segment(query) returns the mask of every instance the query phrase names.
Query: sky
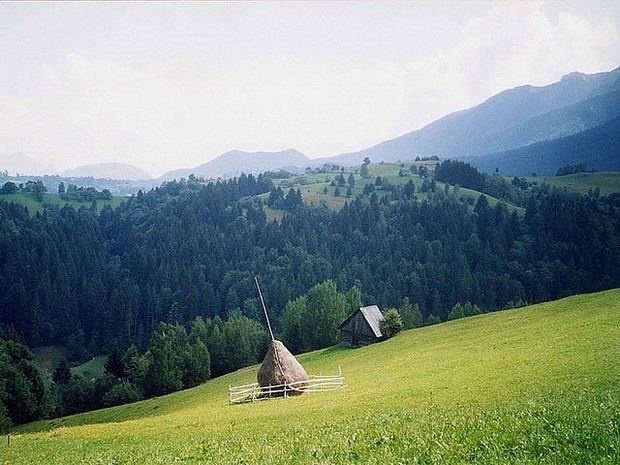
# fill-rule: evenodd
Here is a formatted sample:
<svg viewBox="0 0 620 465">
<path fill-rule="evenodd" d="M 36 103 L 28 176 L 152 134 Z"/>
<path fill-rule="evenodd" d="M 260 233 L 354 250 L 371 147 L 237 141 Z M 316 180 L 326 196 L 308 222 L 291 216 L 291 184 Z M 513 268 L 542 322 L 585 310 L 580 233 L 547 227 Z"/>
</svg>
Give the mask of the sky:
<svg viewBox="0 0 620 465">
<path fill-rule="evenodd" d="M 417 129 L 449 113 L 477 105 L 498 92 L 521 85 L 547 85 L 574 71 L 589 73 L 608 71 L 620 66 L 620 1 L 468 1 L 222 2 L 0 2 L 0 154 L 24 154 L 60 171 L 89 163 L 120 162 L 136 165 L 155 177 L 176 168 L 192 168 L 230 150 L 279 151 L 294 148 L 312 158 L 357 151 Z"/>
</svg>

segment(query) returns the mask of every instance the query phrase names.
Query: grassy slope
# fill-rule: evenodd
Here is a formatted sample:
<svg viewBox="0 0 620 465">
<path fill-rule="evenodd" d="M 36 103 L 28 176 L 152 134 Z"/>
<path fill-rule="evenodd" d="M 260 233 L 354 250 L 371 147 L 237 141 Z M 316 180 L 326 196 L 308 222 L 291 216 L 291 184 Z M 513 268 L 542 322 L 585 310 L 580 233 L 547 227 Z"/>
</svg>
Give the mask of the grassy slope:
<svg viewBox="0 0 620 465">
<path fill-rule="evenodd" d="M 366 184 L 375 182 L 375 177 L 379 175 L 394 185 L 405 184 L 411 180 L 415 184 L 417 192 L 424 181 L 417 175 L 412 175 L 409 170 L 410 165 L 425 166 L 432 171 L 437 161 L 424 161 L 426 162 L 390 163 L 382 163 L 369 166 L 370 177 L 364 180 L 358 175 L 359 167 L 349 167 L 342 173 L 347 180 L 350 173 L 354 173 L 356 183 L 350 198 L 345 197 L 349 184 L 341 188 L 341 194 L 338 198 L 334 196 L 335 187 L 329 184 L 341 173 L 338 171 L 327 173 L 304 175 L 294 177 L 281 181 L 285 193 L 292 186 L 301 190 L 304 202 L 310 205 L 319 205 L 323 204 L 334 210 L 340 210 L 346 202 L 350 202 L 361 194 Z M 538 177 L 526 178 L 531 182 L 539 184 L 545 182 L 553 186 L 564 188 L 577 193 L 586 194 L 590 190 L 600 189 L 600 194 L 604 196 L 614 193 L 620 193 L 620 172 L 582 173 L 559 177 Z M 481 193 L 477 191 L 460 187 L 458 197 L 472 205 L 474 205 Z M 281 220 L 285 212 L 271 209 L 267 207 L 266 211 L 269 219 Z M 526 209 L 504 202 L 510 211 L 515 210 L 521 215 Z M 485 194 L 491 206 L 495 206 L 500 200 L 489 195 Z M 444 191 L 445 183 L 437 182 L 437 190 Z M 406 176 L 397 176 L 401 169 L 405 172 Z M 418 193 L 418 198 L 423 199 L 425 194 Z M 384 195 L 385 191 L 378 190 L 378 195 Z M 450 192 L 454 192 L 454 188 L 450 187 Z M 264 200 L 269 196 L 265 195 Z"/>
<path fill-rule="evenodd" d="M 52 374 L 62 359 L 68 358 L 68 350 L 57 346 L 41 346 L 33 349 L 32 351 L 39 366 L 46 372 Z M 103 366 L 108 356 L 97 356 L 86 362 L 72 368 L 71 370 L 73 374 L 78 374 L 88 379 L 101 377 L 105 370 Z"/>
<path fill-rule="evenodd" d="M 374 177 L 378 175 L 387 180 L 392 184 L 405 184 L 411 179 L 418 189 L 422 183 L 422 179 L 416 175 L 410 175 L 409 168 L 412 164 L 419 166 L 425 166 L 432 171 L 437 161 L 426 161 L 422 162 L 392 163 L 382 163 L 369 166 L 370 179 L 362 180 L 359 175 L 359 167 L 350 167 L 343 172 L 346 179 L 351 172 L 356 176 L 356 185 L 352 192 L 352 198 L 346 198 L 345 194 L 348 186 L 341 188 L 341 197 L 334 197 L 334 187 L 329 183 L 339 175 L 339 171 L 327 173 L 302 175 L 284 181 L 287 185 L 282 187 L 287 193 L 289 185 L 301 188 L 305 203 L 317 205 L 324 203 L 329 207 L 336 210 L 340 209 L 346 201 L 350 201 L 361 193 L 365 184 L 370 182 L 374 183 Z M 598 187 L 602 196 L 620 192 L 620 172 L 601 172 L 599 173 L 580 173 L 573 175 L 558 177 L 540 177 L 526 178 L 531 182 L 540 183 L 545 182 L 553 186 L 564 187 L 572 191 L 583 194 Z M 20 192 L 15 194 L 1 195 L 0 199 L 9 202 L 15 202 L 27 206 L 31 214 L 42 211 L 44 203 L 61 207 L 68 203 L 77 209 L 81 207 L 90 207 L 92 202 L 66 202 L 57 195 L 48 193 L 43 194 L 43 202 L 38 202 L 33 194 Z M 459 196 L 467 200 L 476 200 L 481 193 L 461 187 Z M 115 197 L 110 201 L 96 201 L 99 209 L 108 204 L 115 208 L 123 201 L 124 197 Z M 270 219 L 281 219 L 283 212 L 275 210 L 266 209 Z M 496 203 L 497 199 L 487 195 L 492 206 Z M 407 176 L 399 177 L 398 172 L 403 169 Z M 440 190 L 444 188 L 444 183 L 437 183 Z M 323 193 L 326 187 L 329 194 Z M 523 210 L 509 205 L 509 207 Z M 264 194 L 265 199 L 269 196 Z"/>
<path fill-rule="evenodd" d="M 366 184 L 374 184 L 376 175 L 394 185 L 402 185 L 412 181 L 415 185 L 418 198 L 424 199 L 427 194 L 418 192 L 424 180 L 420 176 L 411 174 L 409 167 L 413 164 L 417 166 L 425 166 L 432 171 L 437 161 L 422 161 L 424 162 L 394 163 L 380 163 L 369 167 L 369 178 L 363 179 L 358 175 L 359 167 L 348 168 L 342 173 L 347 181 L 349 174 L 353 173 L 355 177 L 355 186 L 352 190 L 351 197 L 346 197 L 348 184 L 341 188 L 341 193 L 339 197 L 334 196 L 335 187 L 329 184 L 340 174 L 340 171 L 326 173 L 296 176 L 283 181 L 281 185 L 286 193 L 290 187 L 300 188 L 304 203 L 317 206 L 323 204 L 333 210 L 340 210 L 346 202 L 351 202 L 362 193 Z M 481 193 L 470 189 L 460 187 L 458 197 L 473 206 Z M 269 220 L 275 219 L 280 220 L 285 212 L 266 207 L 266 212 Z M 524 213 L 524 209 L 505 202 L 510 211 L 515 210 L 519 213 Z M 495 206 L 500 200 L 487 194 L 485 194 L 491 206 Z M 437 191 L 444 191 L 445 183 L 437 182 Z M 380 196 L 385 195 L 387 192 L 378 188 L 376 193 Z M 397 175 L 401 169 L 405 172 L 404 176 Z M 454 188 L 450 186 L 450 192 L 454 192 Z M 267 194 L 263 198 L 267 200 Z M 544 178 L 534 178 L 539 180 Z"/>
<path fill-rule="evenodd" d="M 88 379 L 97 378 L 101 377 L 105 371 L 104 365 L 107 360 L 107 356 L 97 356 L 86 362 L 71 369 L 73 374 L 78 374 Z"/>
<path fill-rule="evenodd" d="M 359 167 L 348 168 L 343 172 L 346 180 L 350 173 L 354 173 L 356 183 L 352 191 L 351 197 L 346 197 L 348 185 L 342 188 L 340 197 L 334 197 L 335 187 L 329 184 L 341 173 L 339 171 L 317 174 L 296 176 L 284 181 L 283 189 L 286 193 L 291 186 L 301 190 L 304 202 L 309 205 L 324 205 L 333 210 L 340 210 L 346 202 L 351 202 L 362 193 L 364 186 L 369 183 L 374 183 L 374 179 L 378 175 L 387 180 L 392 184 L 405 184 L 411 180 L 416 185 L 416 193 L 424 181 L 417 175 L 412 175 L 409 170 L 412 163 L 401 164 L 393 163 L 383 163 L 369 166 L 370 179 L 363 179 L 358 175 Z M 531 177 L 526 180 L 538 184 L 545 183 L 581 194 L 586 194 L 591 190 L 599 189 L 602 196 L 620 192 L 620 172 L 603 172 L 599 173 L 582 173 L 559 177 Z M 479 197 L 481 193 L 477 191 L 461 187 L 458 191 L 458 197 L 473 206 Z M 267 219 L 280 221 L 287 212 L 280 210 L 276 210 L 266 207 Z M 509 203 L 504 202 L 510 211 L 516 211 L 520 214 L 524 214 L 525 209 Z M 435 161 L 413 162 L 416 166 L 426 165 L 430 170 L 434 169 Z M 501 201 L 492 196 L 485 194 L 492 207 Z M 444 191 L 445 183 L 437 182 L 437 190 Z M 406 172 L 405 176 L 397 176 L 401 168 Z M 418 199 L 424 199 L 425 194 L 417 193 Z M 385 191 L 378 190 L 378 195 L 385 195 Z M 450 192 L 455 193 L 454 188 L 450 186 Z M 262 196 L 267 201 L 268 194 Z"/>
<path fill-rule="evenodd" d="M 63 358 L 67 358 L 69 352 L 65 349 L 57 346 L 40 346 L 42 347 L 37 347 L 32 350 L 38 364 L 42 369 L 49 373 L 53 372 Z"/>
<path fill-rule="evenodd" d="M 540 183 L 545 182 L 553 186 L 564 187 L 576 193 L 585 194 L 590 190 L 594 191 L 598 186 L 601 195 L 605 196 L 614 193 L 620 193 L 620 172 L 599 172 L 595 173 L 579 173 L 571 175 L 556 177 L 549 177 L 527 178 L 531 182 L 536 182 Z"/>
<path fill-rule="evenodd" d="M 227 405 L 227 387 L 254 381 L 256 366 L 212 381 L 194 389 L 131 405 L 55 420 L 26 425 L 13 433 L 10 449 L 3 440 L 0 446 L 0 459 L 11 464 L 44 464 L 284 463 L 611 463 L 620 463 L 620 289 L 440 324 L 402 333 L 390 341 L 359 349 L 332 348 L 299 357 L 309 373 L 334 374 L 340 365 L 349 387 L 341 391 L 235 406 Z"/>
<path fill-rule="evenodd" d="M 47 193 L 43 193 L 42 202 L 39 202 L 32 193 L 17 192 L 19 193 L 4 195 L 0 195 L 0 201 L 13 202 L 26 206 L 31 215 L 38 212 L 42 212 L 45 204 L 53 205 L 61 208 L 68 204 L 72 206 L 77 210 L 81 207 L 90 208 L 93 202 L 88 202 L 66 201 L 61 199 L 59 195 Z M 110 205 L 115 209 L 125 198 L 123 197 L 113 197 L 112 200 L 97 200 L 96 203 L 99 210 L 106 205 Z"/>
</svg>

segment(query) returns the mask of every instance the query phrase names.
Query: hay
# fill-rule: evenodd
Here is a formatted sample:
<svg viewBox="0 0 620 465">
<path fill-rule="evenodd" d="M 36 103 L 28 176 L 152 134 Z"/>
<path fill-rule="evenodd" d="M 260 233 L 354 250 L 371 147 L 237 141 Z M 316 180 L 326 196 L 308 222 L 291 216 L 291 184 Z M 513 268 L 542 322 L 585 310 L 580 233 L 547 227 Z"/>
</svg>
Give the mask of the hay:
<svg viewBox="0 0 620 465">
<path fill-rule="evenodd" d="M 283 396 L 285 391 L 288 395 L 297 395 L 302 394 L 308 380 L 308 376 L 304 368 L 281 342 L 273 339 L 257 374 L 257 379 L 259 386 L 263 387 L 284 385 L 290 387 L 276 395 Z"/>
</svg>

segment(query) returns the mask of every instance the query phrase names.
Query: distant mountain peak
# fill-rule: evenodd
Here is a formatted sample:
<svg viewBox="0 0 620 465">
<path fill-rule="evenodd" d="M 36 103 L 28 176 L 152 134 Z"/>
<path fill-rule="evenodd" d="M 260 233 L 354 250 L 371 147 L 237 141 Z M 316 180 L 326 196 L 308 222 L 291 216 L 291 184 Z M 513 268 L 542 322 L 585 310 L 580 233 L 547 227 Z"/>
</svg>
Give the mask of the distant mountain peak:
<svg viewBox="0 0 620 465">
<path fill-rule="evenodd" d="M 231 150 L 210 161 L 191 169 L 175 170 L 165 174 L 159 179 L 168 180 L 186 178 L 191 174 L 209 179 L 218 177 L 231 178 L 244 174 L 257 174 L 268 171 L 274 171 L 282 169 L 289 171 L 301 171 L 311 164 L 311 160 L 306 155 L 295 149 L 291 148 L 280 152 L 249 152 L 238 150 Z"/>
<path fill-rule="evenodd" d="M 227 152 L 223 154 L 216 158 L 216 160 L 223 157 L 232 157 L 241 156 L 246 157 L 246 156 L 266 158 L 280 157 L 283 158 L 296 158 L 307 159 L 307 157 L 299 151 L 293 148 L 290 148 L 285 150 L 277 152 L 267 152 L 263 151 L 253 152 L 244 151 L 236 149 Z"/>
<path fill-rule="evenodd" d="M 47 166 L 20 152 L 7 154 L 0 154 L 0 171 L 6 171 L 12 175 L 20 174 L 23 175 L 39 175 L 52 174 L 57 173 L 55 169 L 49 166 Z"/>
<path fill-rule="evenodd" d="M 586 74 L 579 72 L 575 71 L 570 73 L 563 76 L 562 77 L 560 81 L 561 82 L 574 81 L 578 81 L 583 80 L 587 78 Z"/>
<path fill-rule="evenodd" d="M 617 105 L 617 94 L 620 90 L 620 67 L 611 71 L 592 74 L 577 72 L 569 73 L 557 82 L 543 86 L 526 85 L 502 91 L 474 107 L 449 114 L 420 129 L 356 152 L 343 154 L 330 158 L 334 162 L 344 164 L 357 164 L 367 157 L 374 161 L 405 161 L 420 157 L 437 155 L 442 158 L 459 158 L 497 153 L 560 137 L 568 136 L 604 124 L 620 115 L 620 109 Z"/>
<path fill-rule="evenodd" d="M 146 180 L 151 179 L 151 176 L 143 170 L 133 165 L 115 162 L 103 163 L 85 165 L 72 169 L 64 171 L 61 176 L 72 177 L 83 177 L 106 178 L 118 180 Z"/>
</svg>

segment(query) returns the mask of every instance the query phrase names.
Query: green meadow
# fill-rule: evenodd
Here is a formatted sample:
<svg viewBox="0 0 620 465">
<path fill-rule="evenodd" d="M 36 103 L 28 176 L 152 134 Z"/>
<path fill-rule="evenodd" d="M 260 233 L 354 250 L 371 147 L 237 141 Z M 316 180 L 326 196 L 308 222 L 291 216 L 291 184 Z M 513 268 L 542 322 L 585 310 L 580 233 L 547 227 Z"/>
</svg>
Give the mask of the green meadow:
<svg viewBox="0 0 620 465">
<path fill-rule="evenodd" d="M 0 200 L 24 205 L 28 210 L 31 215 L 42 212 L 46 206 L 62 208 L 66 205 L 69 205 L 76 209 L 83 208 L 90 208 L 95 204 L 99 210 L 108 204 L 113 208 L 117 208 L 124 199 L 123 197 L 114 197 L 110 200 L 98 200 L 95 202 L 66 201 L 56 194 L 46 193 L 42 194 L 42 201 L 37 200 L 33 193 L 25 192 L 16 192 L 18 193 L 1 195 Z"/>
<path fill-rule="evenodd" d="M 228 386 L 254 382 L 258 367 L 248 368 L 206 383 L 194 389 L 126 406 L 25 425 L 15 429 L 0 445 L 0 463 L 5 465 L 50 464 L 243 464 L 333 464 L 352 463 L 375 464 L 525 464 L 620 464 L 620 289 L 468 318 L 403 332 L 388 341 L 358 349 L 334 347 L 298 357 L 310 374 L 335 374 L 341 368 L 347 386 L 342 390 L 233 406 L 228 404 Z"/>
<path fill-rule="evenodd" d="M 555 177 L 550 177 L 528 178 L 529 182 L 535 182 L 540 183 L 544 182 L 550 185 L 566 189 L 581 194 L 586 194 L 590 191 L 595 191 L 598 187 L 600 195 L 604 196 L 616 193 L 620 193 L 620 172 L 597 172 L 593 173 L 578 173 L 570 175 Z"/>
</svg>

